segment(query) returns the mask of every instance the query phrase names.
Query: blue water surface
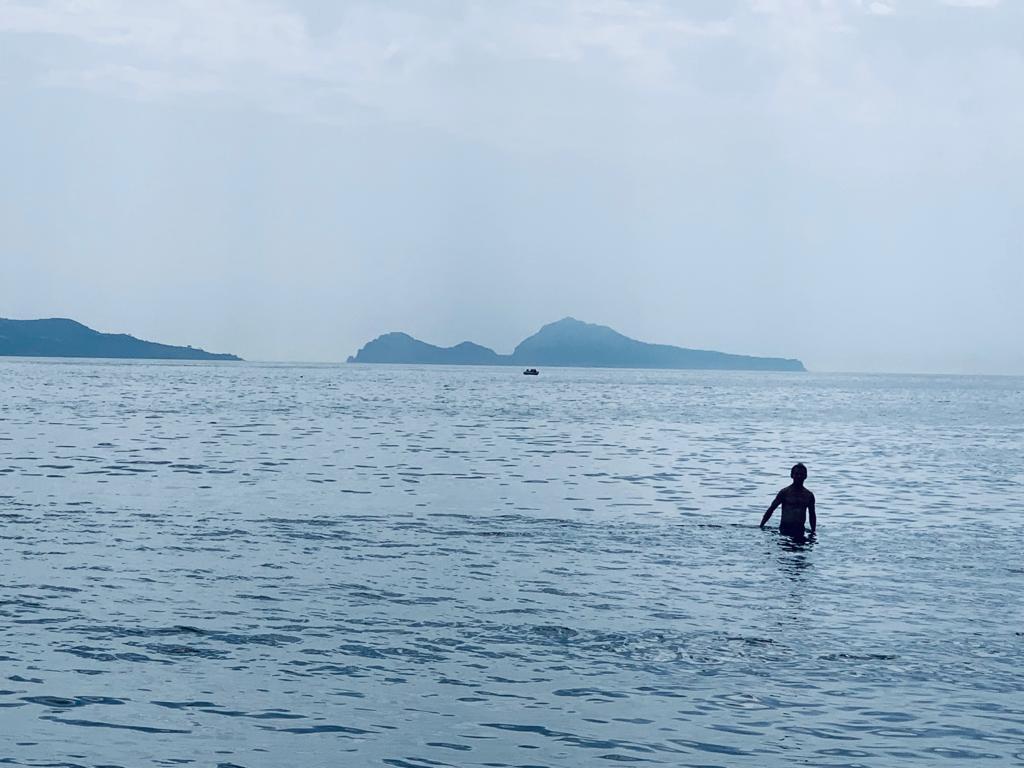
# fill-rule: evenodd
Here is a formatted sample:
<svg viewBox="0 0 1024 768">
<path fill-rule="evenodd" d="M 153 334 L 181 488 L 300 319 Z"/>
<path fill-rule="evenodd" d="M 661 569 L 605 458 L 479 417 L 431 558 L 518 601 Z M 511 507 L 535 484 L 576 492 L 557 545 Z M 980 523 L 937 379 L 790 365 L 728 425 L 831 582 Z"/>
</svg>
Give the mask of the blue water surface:
<svg viewBox="0 0 1024 768">
<path fill-rule="evenodd" d="M 29 766 L 492 766 L 903 766 L 1024 765 L 1024 379 L 546 369 L 533 378 L 507 368 L 270 365 L 6 360 L 0 371 L 0 763 Z M 817 541 L 798 544 L 756 526 L 795 461 L 807 463 L 820 517 Z"/>
</svg>

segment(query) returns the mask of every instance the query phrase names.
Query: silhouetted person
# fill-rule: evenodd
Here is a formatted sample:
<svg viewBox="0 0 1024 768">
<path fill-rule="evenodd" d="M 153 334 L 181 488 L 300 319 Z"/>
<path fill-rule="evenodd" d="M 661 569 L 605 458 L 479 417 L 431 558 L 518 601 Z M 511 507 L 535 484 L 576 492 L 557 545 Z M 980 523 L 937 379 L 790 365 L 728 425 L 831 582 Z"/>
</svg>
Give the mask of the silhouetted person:
<svg viewBox="0 0 1024 768">
<path fill-rule="evenodd" d="M 761 520 L 760 527 L 764 528 L 777 507 L 782 506 L 780 533 L 799 538 L 805 535 L 805 517 L 809 514 L 811 534 L 816 531 L 815 496 L 804 485 L 808 473 L 806 468 L 801 462 L 792 467 L 791 472 L 792 484 L 780 490 Z"/>
</svg>

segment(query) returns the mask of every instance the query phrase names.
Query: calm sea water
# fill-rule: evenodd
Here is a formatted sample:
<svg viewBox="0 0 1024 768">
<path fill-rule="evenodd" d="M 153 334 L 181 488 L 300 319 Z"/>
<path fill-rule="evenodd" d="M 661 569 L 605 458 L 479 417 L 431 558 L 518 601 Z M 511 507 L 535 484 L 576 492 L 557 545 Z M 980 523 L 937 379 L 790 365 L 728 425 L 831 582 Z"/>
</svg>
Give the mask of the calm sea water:
<svg viewBox="0 0 1024 768">
<path fill-rule="evenodd" d="M 845 766 L 1024 765 L 1024 491 L 1024 379 L 553 370 L 531 379 L 513 369 L 0 361 L 0 763 L 39 766 L 575 766 Z M 817 542 L 800 546 L 756 527 L 761 514 L 797 460 L 807 463 L 820 514 Z"/>
</svg>

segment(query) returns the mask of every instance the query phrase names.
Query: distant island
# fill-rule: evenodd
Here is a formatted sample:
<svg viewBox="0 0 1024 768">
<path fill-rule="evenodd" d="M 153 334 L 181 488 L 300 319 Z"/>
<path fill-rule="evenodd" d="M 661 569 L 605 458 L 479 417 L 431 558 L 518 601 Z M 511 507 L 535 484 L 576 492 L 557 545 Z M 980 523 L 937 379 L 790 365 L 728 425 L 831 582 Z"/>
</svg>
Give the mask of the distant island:
<svg viewBox="0 0 1024 768">
<path fill-rule="evenodd" d="M 806 371 L 804 365 L 797 359 L 748 356 L 641 342 L 625 336 L 608 327 L 584 322 L 568 317 L 544 326 L 535 334 L 521 342 L 510 355 L 501 355 L 486 347 L 467 341 L 452 347 L 440 347 L 420 341 L 405 333 L 387 333 L 368 343 L 348 359 L 349 363 L 444 364 L 453 365 L 539 365 L 575 367 L 788 371 Z"/>
<path fill-rule="evenodd" d="M 0 319 L 0 356 L 98 358 L 127 358 L 181 360 L 217 360 L 238 361 L 242 359 L 234 355 L 210 353 L 198 348 L 167 345 L 141 340 L 129 335 L 101 333 L 73 320 L 60 318 L 29 320 Z"/>
</svg>

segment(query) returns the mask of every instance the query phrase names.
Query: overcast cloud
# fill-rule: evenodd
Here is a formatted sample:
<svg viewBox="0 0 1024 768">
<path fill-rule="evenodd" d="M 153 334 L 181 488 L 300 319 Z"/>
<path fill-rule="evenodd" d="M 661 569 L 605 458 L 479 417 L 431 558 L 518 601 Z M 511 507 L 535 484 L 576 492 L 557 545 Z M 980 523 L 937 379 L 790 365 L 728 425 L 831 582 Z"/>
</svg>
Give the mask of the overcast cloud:
<svg viewBox="0 0 1024 768">
<path fill-rule="evenodd" d="M 274 0 L 0 0 L 0 317 L 70 316 L 99 329 L 264 359 L 341 360 L 377 333 L 400 329 L 437 344 L 471 339 L 505 352 L 542 324 L 569 314 L 648 340 L 743 353 L 797 356 L 813 369 L 1024 373 L 1024 141 L 1024 3 L 1008 0 L 697 0 L 524 0 L 517 2 Z"/>
</svg>

